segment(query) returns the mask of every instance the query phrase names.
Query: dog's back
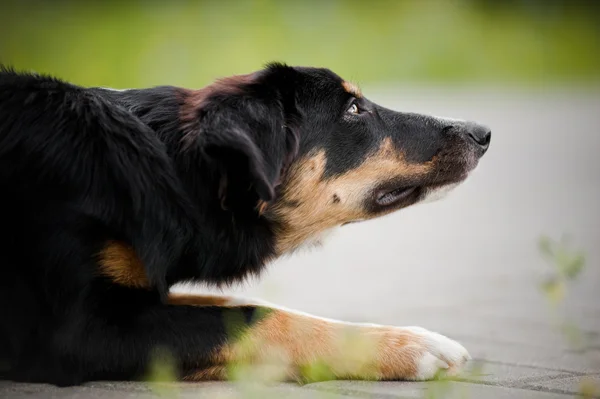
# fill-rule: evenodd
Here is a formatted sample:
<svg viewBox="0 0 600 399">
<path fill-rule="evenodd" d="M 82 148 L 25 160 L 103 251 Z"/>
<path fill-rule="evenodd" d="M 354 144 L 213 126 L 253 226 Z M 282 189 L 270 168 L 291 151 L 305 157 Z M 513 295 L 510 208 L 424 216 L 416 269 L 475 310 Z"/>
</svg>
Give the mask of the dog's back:
<svg viewBox="0 0 600 399">
<path fill-rule="evenodd" d="M 164 280 L 167 266 L 178 259 L 191 229 L 187 202 L 169 159 L 154 132 L 136 118 L 94 92 L 51 78 L 3 70 L 0 74 L 0 186 L 2 191 L 0 257 L 0 354 L 18 369 L 18 360 L 52 358 L 42 348 L 52 347 L 49 341 L 69 338 L 49 334 L 64 318 L 78 315 L 83 290 L 89 290 L 98 275 L 95 254 L 99 254 L 110 240 L 121 240 L 132 243 L 137 253 L 150 265 L 148 278 L 163 295 L 166 289 Z M 83 322 L 84 314 L 72 318 L 73 322 Z"/>
</svg>

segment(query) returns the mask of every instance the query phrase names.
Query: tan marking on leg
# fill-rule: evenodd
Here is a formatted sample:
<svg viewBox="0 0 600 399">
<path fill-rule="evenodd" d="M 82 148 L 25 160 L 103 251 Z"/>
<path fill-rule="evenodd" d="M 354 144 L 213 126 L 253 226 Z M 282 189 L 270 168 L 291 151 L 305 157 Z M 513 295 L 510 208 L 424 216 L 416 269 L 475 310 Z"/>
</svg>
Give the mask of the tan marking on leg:
<svg viewBox="0 0 600 399">
<path fill-rule="evenodd" d="M 168 297 L 168 303 L 172 305 L 206 306 L 226 306 L 232 302 L 232 298 L 224 296 L 198 295 L 192 294 L 170 293 Z"/>
<path fill-rule="evenodd" d="M 341 83 L 345 91 L 351 94 L 355 97 L 357 98 L 361 98 L 362 97 L 362 93 L 359 87 L 351 82 L 345 81 Z"/>
<path fill-rule="evenodd" d="M 99 260 L 100 272 L 104 275 L 108 277 L 114 282 L 121 285 L 136 288 L 147 288 L 149 285 L 144 267 L 134 250 L 128 245 L 124 243 L 116 241 L 110 241 L 104 249 L 99 255 Z"/>
<path fill-rule="evenodd" d="M 426 350 L 422 338 L 408 329 L 381 326 L 348 324 L 274 309 L 250 329 L 239 341 L 228 345 L 215 354 L 213 361 L 218 364 L 250 364 L 258 366 L 265 364 L 277 364 L 285 368 L 289 377 L 294 378 L 301 374 L 302 367 L 316 363 L 325 364 L 336 378 L 352 378 L 386 380 L 391 379 L 413 379 L 417 377 L 418 362 Z"/>
<path fill-rule="evenodd" d="M 424 177 L 433 170 L 435 159 L 425 163 L 417 164 L 408 163 L 390 139 L 386 138 L 382 142 L 378 150 L 366 158 L 359 166 L 340 175 L 327 178 L 323 178 L 326 162 L 325 150 L 321 151 L 295 163 L 291 169 L 282 187 L 280 197 L 267 210 L 267 216 L 276 221 L 279 227 L 276 232 L 277 240 L 276 247 L 278 255 L 293 250 L 312 237 L 323 231 L 350 221 L 368 219 L 398 210 L 394 207 L 383 213 L 371 214 L 365 210 L 364 202 L 377 185 L 394 178 L 411 177 L 416 179 Z"/>
<path fill-rule="evenodd" d="M 189 381 L 193 382 L 202 381 L 210 381 L 227 380 L 227 366 L 215 366 L 204 369 L 194 371 L 182 377 L 183 381 Z"/>
</svg>

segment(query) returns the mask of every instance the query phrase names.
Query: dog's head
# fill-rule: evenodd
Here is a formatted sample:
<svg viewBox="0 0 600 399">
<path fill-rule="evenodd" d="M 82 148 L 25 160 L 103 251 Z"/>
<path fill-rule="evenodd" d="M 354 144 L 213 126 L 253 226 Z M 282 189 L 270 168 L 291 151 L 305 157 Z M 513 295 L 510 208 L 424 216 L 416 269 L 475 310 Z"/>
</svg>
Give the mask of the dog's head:
<svg viewBox="0 0 600 399">
<path fill-rule="evenodd" d="M 186 93 L 181 115 L 187 132 L 183 142 L 202 142 L 206 154 L 217 160 L 221 170 L 219 192 L 223 206 L 233 212 L 248 209 L 271 223 L 275 232 L 277 254 L 286 253 L 315 238 L 328 229 L 356 221 L 371 219 L 435 197 L 465 180 L 488 148 L 491 134 L 488 128 L 475 123 L 393 111 L 369 101 L 358 88 L 327 69 L 296 67 L 274 64 L 256 73 L 224 79 L 202 90 Z"/>
</svg>

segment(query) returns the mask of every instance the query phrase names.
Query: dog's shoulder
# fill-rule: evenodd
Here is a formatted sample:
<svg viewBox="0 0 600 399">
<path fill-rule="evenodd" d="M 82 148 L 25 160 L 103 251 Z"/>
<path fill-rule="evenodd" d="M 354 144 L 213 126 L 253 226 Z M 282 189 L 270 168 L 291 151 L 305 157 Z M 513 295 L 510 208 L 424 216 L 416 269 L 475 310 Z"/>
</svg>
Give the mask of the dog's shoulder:
<svg viewBox="0 0 600 399">
<path fill-rule="evenodd" d="M 2 130 L 4 136 L 10 131 L 9 127 L 30 128 L 29 133 L 34 126 L 43 127 L 46 132 L 50 132 L 66 123 L 91 124 L 91 114 L 99 115 L 109 112 L 109 103 L 93 91 L 68 82 L 54 76 L 20 71 L 2 65 L 0 69 L 0 113 L 4 122 Z"/>
<path fill-rule="evenodd" d="M 37 135 L 52 136 L 52 142 L 58 143 L 63 139 L 72 138 L 76 132 L 80 132 L 81 136 L 101 137 L 106 140 L 121 140 L 130 141 L 131 133 L 135 131 L 137 135 L 152 135 L 152 130 L 135 115 L 128 107 L 135 103 L 127 101 L 129 96 L 124 92 L 120 92 L 94 87 L 85 87 L 74 84 L 53 76 L 27 72 L 21 72 L 11 68 L 2 66 L 0 70 L 0 114 L 2 118 L 0 125 L 3 137 L 7 139 L 18 130 L 27 129 L 27 136 L 20 135 L 19 140 L 30 139 Z"/>
<path fill-rule="evenodd" d="M 2 69 L 0 77 L 0 182 L 29 204 L 49 202 L 69 209 L 72 218 L 90 218 L 118 233 L 117 238 L 128 243 L 144 265 L 147 284 L 164 292 L 167 269 L 181 256 L 184 246 L 192 235 L 196 215 L 163 143 L 149 125 L 145 123 L 118 98 L 110 96 L 107 90 L 82 87 L 51 77 Z"/>
<path fill-rule="evenodd" d="M 0 85 L 3 100 L 14 96 L 19 93 L 26 93 L 51 94 L 80 92 L 86 89 L 67 82 L 54 76 L 30 72 L 18 71 L 11 67 L 0 65 Z"/>
</svg>

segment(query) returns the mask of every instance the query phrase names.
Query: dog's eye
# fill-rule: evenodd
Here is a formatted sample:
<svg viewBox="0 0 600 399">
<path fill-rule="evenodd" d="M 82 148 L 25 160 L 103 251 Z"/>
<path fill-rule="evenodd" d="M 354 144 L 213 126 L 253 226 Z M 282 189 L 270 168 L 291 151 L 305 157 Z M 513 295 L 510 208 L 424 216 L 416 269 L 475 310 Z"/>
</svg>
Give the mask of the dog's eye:
<svg viewBox="0 0 600 399">
<path fill-rule="evenodd" d="M 353 114 L 359 114 L 359 109 L 356 103 L 353 102 L 347 110 L 348 113 Z"/>
</svg>

